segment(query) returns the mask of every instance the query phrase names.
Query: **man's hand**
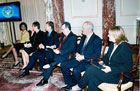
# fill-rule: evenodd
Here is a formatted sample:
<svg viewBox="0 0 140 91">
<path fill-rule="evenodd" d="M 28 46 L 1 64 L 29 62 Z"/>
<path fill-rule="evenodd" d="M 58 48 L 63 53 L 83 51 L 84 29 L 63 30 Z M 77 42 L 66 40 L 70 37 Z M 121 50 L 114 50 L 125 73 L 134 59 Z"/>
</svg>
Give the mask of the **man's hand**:
<svg viewBox="0 0 140 91">
<path fill-rule="evenodd" d="M 76 53 L 76 60 L 80 62 L 80 61 L 85 59 L 84 56 L 85 55 L 81 55 L 78 53 Z"/>
<path fill-rule="evenodd" d="M 54 53 L 56 54 L 60 54 L 60 51 L 57 49 L 53 49 Z"/>
<path fill-rule="evenodd" d="M 52 49 L 56 48 L 56 45 L 51 45 L 53 46 L 46 46 L 46 48 L 48 48 Z"/>
<path fill-rule="evenodd" d="M 106 73 L 111 72 L 111 68 L 108 66 L 103 65 L 104 68 L 105 66 L 105 69 L 100 69 Z"/>
</svg>

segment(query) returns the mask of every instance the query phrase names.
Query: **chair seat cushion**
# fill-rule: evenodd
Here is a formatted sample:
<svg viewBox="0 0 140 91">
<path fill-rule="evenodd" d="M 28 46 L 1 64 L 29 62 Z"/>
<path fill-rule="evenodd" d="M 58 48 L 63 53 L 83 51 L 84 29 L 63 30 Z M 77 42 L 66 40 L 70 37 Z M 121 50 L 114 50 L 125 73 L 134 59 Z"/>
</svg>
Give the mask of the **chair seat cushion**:
<svg viewBox="0 0 140 91">
<path fill-rule="evenodd" d="M 106 83 L 102 83 L 97 87 L 100 89 L 104 91 L 118 91 L 117 86 L 119 84 L 114 84 Z M 131 87 L 132 87 L 133 82 L 127 82 L 129 83 L 122 84 L 121 87 L 121 91 L 123 91 Z"/>
</svg>

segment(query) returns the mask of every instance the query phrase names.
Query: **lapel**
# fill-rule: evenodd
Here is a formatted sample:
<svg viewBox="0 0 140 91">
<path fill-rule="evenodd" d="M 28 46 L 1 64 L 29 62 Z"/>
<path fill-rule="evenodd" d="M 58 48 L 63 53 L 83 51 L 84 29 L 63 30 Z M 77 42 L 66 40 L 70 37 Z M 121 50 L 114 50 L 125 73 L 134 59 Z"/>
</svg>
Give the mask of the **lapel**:
<svg viewBox="0 0 140 91">
<path fill-rule="evenodd" d="M 83 47 L 86 37 L 84 34 L 83 37 L 81 41 L 81 49 Z"/>
<path fill-rule="evenodd" d="M 110 59 L 111 60 L 113 56 L 115 56 L 119 51 L 121 47 L 121 44 L 119 45 L 118 46 L 112 55 Z M 114 46 L 113 47 L 114 49 Z M 113 50 L 113 49 L 112 48 L 112 50 Z M 112 52 L 112 51 L 111 50 L 111 52 Z"/>
<path fill-rule="evenodd" d="M 63 43 L 67 42 L 67 40 L 68 40 L 71 35 L 72 37 L 72 32 L 70 32 L 69 35 L 68 35 Z M 63 38 L 64 40 L 64 35 Z"/>
<path fill-rule="evenodd" d="M 85 49 L 89 46 L 91 45 L 89 44 L 93 44 L 92 43 L 95 38 L 94 39 L 95 35 L 94 33 L 93 33 L 86 45 L 85 48 Z"/>
<path fill-rule="evenodd" d="M 62 44 L 60 48 L 60 50 L 64 47 L 67 42 L 67 40 L 71 37 L 73 33 L 71 31 L 68 36 L 66 38 Z M 63 40 L 65 36 L 63 33 L 62 37 L 61 42 L 60 40 L 58 47 L 60 44 Z"/>
<path fill-rule="evenodd" d="M 82 35 L 80 42 L 80 44 L 78 44 L 77 52 L 81 53 L 84 43 L 86 36 L 84 35 Z"/>
<path fill-rule="evenodd" d="M 109 49 L 108 54 L 108 58 L 109 58 L 112 52 L 114 47 L 114 43 L 111 43 Z"/>
</svg>

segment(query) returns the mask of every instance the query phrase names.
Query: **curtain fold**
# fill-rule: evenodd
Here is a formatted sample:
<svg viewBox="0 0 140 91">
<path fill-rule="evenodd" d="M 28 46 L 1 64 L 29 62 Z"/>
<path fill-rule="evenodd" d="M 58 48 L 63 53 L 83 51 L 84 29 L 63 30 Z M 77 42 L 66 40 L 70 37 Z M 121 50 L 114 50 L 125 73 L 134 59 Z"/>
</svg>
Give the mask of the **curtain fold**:
<svg viewBox="0 0 140 91">
<path fill-rule="evenodd" d="M 115 25 L 116 23 L 115 17 L 116 19 L 115 12 L 115 0 L 103 0 L 102 15 L 102 23 L 103 35 L 102 33 L 103 40 L 103 44 L 107 43 L 108 45 L 108 35 L 107 37 L 108 33 L 110 27 Z"/>
<path fill-rule="evenodd" d="M 8 45 L 11 44 L 11 40 L 12 42 L 9 29 L 9 22 L 0 22 L 0 43 L 4 43 L 4 45 Z M 0 0 L 0 3 L 5 3 L 6 0 Z"/>
<path fill-rule="evenodd" d="M 45 11 L 46 14 L 45 18 L 46 16 L 46 21 L 54 21 L 53 16 L 53 11 L 52 0 L 44 0 L 45 5 L 45 9 L 46 13 Z"/>
<path fill-rule="evenodd" d="M 53 10 L 53 17 L 55 26 L 55 30 L 58 32 L 60 32 L 60 27 L 62 22 L 64 22 L 64 13 L 63 0 L 52 0 Z"/>
</svg>

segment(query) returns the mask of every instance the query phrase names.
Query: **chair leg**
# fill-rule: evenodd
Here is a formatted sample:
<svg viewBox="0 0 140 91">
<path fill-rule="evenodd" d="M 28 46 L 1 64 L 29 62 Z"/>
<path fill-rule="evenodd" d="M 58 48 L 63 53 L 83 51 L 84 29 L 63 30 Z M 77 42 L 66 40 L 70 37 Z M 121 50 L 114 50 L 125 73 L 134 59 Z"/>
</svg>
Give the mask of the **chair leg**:
<svg viewBox="0 0 140 91">
<path fill-rule="evenodd" d="M 130 89 L 130 91 L 133 91 L 133 87 L 134 89 L 133 85 Z"/>
<path fill-rule="evenodd" d="M 84 91 L 87 91 L 87 85 L 84 89 Z"/>
<path fill-rule="evenodd" d="M 39 71 L 39 62 L 36 62 L 34 65 L 35 70 Z"/>
</svg>

